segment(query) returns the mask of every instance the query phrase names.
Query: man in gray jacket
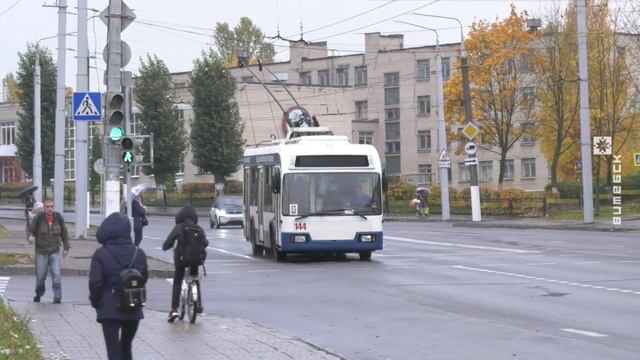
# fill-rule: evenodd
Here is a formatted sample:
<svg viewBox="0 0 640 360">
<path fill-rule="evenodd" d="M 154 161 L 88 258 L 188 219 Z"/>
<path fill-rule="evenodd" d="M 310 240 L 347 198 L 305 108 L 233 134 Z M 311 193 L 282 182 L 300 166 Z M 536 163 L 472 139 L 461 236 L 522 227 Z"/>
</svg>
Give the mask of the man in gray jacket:
<svg viewBox="0 0 640 360">
<path fill-rule="evenodd" d="M 31 245 L 35 240 L 36 289 L 35 289 L 36 295 L 33 300 L 35 302 L 40 302 L 40 298 L 45 294 L 45 282 L 48 270 L 52 272 L 52 286 L 54 294 L 53 304 L 61 303 L 61 291 L 60 244 L 63 244 L 62 256 L 66 257 L 70 247 L 67 230 L 62 215 L 54 210 L 54 202 L 50 199 L 46 199 L 44 203 L 45 211 L 38 214 L 31 223 L 29 231 L 28 241 Z"/>
</svg>

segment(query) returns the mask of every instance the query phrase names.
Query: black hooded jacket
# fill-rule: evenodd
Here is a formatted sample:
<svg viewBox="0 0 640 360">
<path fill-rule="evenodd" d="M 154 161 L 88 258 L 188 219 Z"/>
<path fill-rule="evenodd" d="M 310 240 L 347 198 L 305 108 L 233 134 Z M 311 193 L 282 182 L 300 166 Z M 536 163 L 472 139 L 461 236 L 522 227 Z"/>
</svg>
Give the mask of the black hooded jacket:
<svg viewBox="0 0 640 360">
<path fill-rule="evenodd" d="M 191 205 L 185 205 L 178 213 L 175 218 L 176 224 L 164 242 L 162 248 L 165 251 L 174 247 L 174 264 L 178 264 L 182 254 L 180 254 L 181 246 L 177 246 L 184 240 L 184 227 L 188 225 L 196 226 L 202 230 L 202 234 L 205 234 L 204 230 L 197 224 L 198 218 L 196 211 Z M 204 237 L 205 247 L 210 243 Z"/>
</svg>

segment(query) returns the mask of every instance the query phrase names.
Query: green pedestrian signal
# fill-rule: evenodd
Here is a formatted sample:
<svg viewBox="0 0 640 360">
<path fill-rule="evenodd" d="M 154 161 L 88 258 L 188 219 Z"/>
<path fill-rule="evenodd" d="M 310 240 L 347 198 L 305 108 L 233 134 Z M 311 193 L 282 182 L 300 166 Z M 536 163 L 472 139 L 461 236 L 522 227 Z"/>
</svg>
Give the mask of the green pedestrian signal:
<svg viewBox="0 0 640 360">
<path fill-rule="evenodd" d="M 124 131 L 122 128 L 118 127 L 113 127 L 110 129 L 109 136 L 110 140 L 115 143 L 119 142 L 122 138 L 124 135 Z"/>
<path fill-rule="evenodd" d="M 122 154 L 122 160 L 124 164 L 128 166 L 132 164 L 133 162 L 134 156 L 132 152 L 130 151 L 124 151 Z"/>
<path fill-rule="evenodd" d="M 122 161 L 124 165 L 129 166 L 133 164 L 135 158 L 134 151 L 134 142 L 132 138 L 130 137 L 125 137 L 123 138 L 122 139 L 121 145 L 122 151 Z"/>
</svg>

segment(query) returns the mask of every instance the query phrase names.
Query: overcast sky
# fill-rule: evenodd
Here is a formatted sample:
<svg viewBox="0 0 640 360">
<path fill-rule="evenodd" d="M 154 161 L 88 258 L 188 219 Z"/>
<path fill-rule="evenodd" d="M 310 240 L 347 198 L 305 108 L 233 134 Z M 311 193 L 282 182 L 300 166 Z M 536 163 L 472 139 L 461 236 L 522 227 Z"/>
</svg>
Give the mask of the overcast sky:
<svg viewBox="0 0 640 360">
<path fill-rule="evenodd" d="M 148 53 L 155 54 L 166 63 L 171 72 L 191 71 L 193 59 L 212 44 L 211 34 L 216 22 L 227 22 L 233 28 L 241 16 L 247 16 L 269 36 L 277 35 L 278 28 L 282 37 L 300 39 L 300 24 L 302 23 L 305 41 L 327 40 L 329 49 L 334 49 L 337 56 L 363 50 L 365 32 L 400 33 L 405 34 L 405 46 L 416 46 L 436 43 L 433 33 L 394 21 L 400 20 L 439 29 L 442 43 L 459 41 L 459 28 L 457 22 L 410 15 L 411 11 L 457 17 L 466 29 L 475 20 L 486 19 L 491 21 L 508 16 L 510 3 L 515 2 L 518 10 L 526 10 L 534 16 L 541 16 L 556 3 L 565 4 L 567 0 L 430 0 L 426 1 L 404 0 L 393 1 L 377 0 L 247 0 L 241 1 L 189 0 L 174 1 L 164 0 L 125 0 L 127 4 L 138 17 L 123 33 L 122 37 L 131 47 L 133 56 L 126 69 L 137 73 L 140 58 Z M 4 35 L 0 47 L 0 76 L 17 70 L 17 53 L 26 51 L 26 43 L 57 34 L 57 9 L 54 0 L 45 0 L 45 7 L 42 0 L 0 0 L 0 33 Z M 91 62 L 92 91 L 103 91 L 102 78 L 106 66 L 101 55 L 106 41 L 106 27 L 99 18 L 89 19 L 89 51 L 96 54 L 96 60 Z M 67 86 L 75 87 L 76 53 L 68 49 L 66 65 Z M 76 8 L 78 0 L 68 0 L 67 32 L 75 32 L 77 27 Z M 276 41 L 277 60 L 288 60 L 287 42 Z M 88 0 L 88 7 L 101 11 L 109 5 L 107 0 Z M 55 38 L 40 43 L 52 50 L 55 59 L 57 42 Z M 76 49 L 76 36 L 67 36 L 67 48 Z M 90 10 L 89 16 L 98 14 Z M 100 85 L 95 79 L 99 76 Z"/>
</svg>

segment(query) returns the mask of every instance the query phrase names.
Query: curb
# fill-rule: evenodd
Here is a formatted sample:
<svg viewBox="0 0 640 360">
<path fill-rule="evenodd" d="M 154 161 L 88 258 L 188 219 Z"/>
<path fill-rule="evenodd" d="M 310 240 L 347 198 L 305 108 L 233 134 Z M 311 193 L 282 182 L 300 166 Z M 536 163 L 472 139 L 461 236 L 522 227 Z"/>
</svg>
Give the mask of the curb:
<svg viewBox="0 0 640 360">
<path fill-rule="evenodd" d="M 457 222 L 452 225 L 454 227 L 477 228 L 497 228 L 518 229 L 522 230 L 527 229 L 536 229 L 559 230 L 582 231 L 616 232 L 625 232 L 638 231 L 635 229 L 612 227 L 591 227 L 588 225 L 581 226 L 571 225 L 555 225 L 551 224 L 547 225 L 512 224 L 470 223 Z"/>
<path fill-rule="evenodd" d="M 35 266 L 0 266 L 0 274 L 4 275 L 19 276 L 28 276 L 35 275 Z M 152 269 L 148 270 L 149 278 L 173 278 L 174 270 L 162 270 Z M 74 269 L 65 268 L 61 269 L 62 276 L 89 276 L 89 270 L 79 269 Z"/>
</svg>

